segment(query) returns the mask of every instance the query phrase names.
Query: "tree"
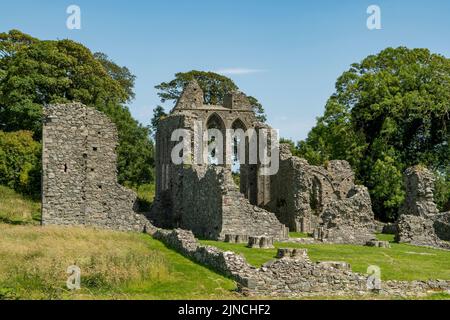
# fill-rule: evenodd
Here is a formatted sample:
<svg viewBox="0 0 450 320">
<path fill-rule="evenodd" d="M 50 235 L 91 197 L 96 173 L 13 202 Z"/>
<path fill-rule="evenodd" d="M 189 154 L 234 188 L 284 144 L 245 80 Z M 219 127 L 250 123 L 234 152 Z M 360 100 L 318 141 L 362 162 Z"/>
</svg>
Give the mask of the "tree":
<svg viewBox="0 0 450 320">
<path fill-rule="evenodd" d="M 113 79 L 119 83 L 123 90 L 124 89 L 127 95 L 127 101 L 129 102 L 135 98 L 134 87 L 136 77 L 131 72 L 127 67 L 123 66 L 119 66 L 111 60 L 109 58 L 106 54 L 99 52 L 93 54 L 95 59 L 99 61 L 110 76 Z"/>
<path fill-rule="evenodd" d="M 214 105 L 223 104 L 224 98 L 226 94 L 239 89 L 237 85 L 229 78 L 212 72 L 197 71 L 193 69 L 193 71 L 182 73 L 177 73 L 174 79 L 168 82 L 164 82 L 154 87 L 159 90 L 158 95 L 161 99 L 161 102 L 171 101 L 175 103 L 180 97 L 183 90 L 187 83 L 195 79 L 204 93 L 204 103 Z M 266 118 L 263 107 L 256 98 L 249 96 L 248 98 L 256 114 L 259 121 L 265 122 Z"/>
<path fill-rule="evenodd" d="M 119 179 L 121 183 L 138 184 L 151 182 L 153 178 L 150 166 L 153 162 L 153 146 L 149 136 L 149 129 L 142 126 L 134 120 L 125 104 L 134 98 L 133 86 L 135 78 L 127 68 L 118 66 L 104 54 L 98 53 L 94 55 L 89 49 L 80 44 L 70 40 L 42 41 L 14 30 L 0 35 L 0 130 L 9 131 L 27 130 L 33 132 L 34 140 L 41 140 L 42 120 L 42 107 L 49 104 L 77 101 L 101 111 L 108 115 L 118 127 L 119 136 L 118 163 Z"/>
<path fill-rule="evenodd" d="M 153 111 L 153 117 L 151 120 L 151 130 L 154 137 L 156 134 L 160 120 L 166 116 L 168 116 L 167 115 L 162 106 L 158 105 Z"/>
<path fill-rule="evenodd" d="M 419 163 L 432 169 L 441 177 L 446 177 L 450 160 L 450 138 L 448 129 L 450 124 L 450 60 L 440 55 L 432 54 L 426 49 L 411 49 L 400 47 L 386 49 L 377 55 L 371 55 L 360 63 L 356 63 L 336 81 L 336 91 L 327 103 L 324 116 L 319 118 L 317 124 L 310 132 L 307 139 L 299 144 L 299 153 L 314 163 L 322 163 L 327 160 L 336 159 L 344 159 L 349 161 L 356 171 L 358 180 L 368 186 L 377 215 L 384 220 L 391 220 L 395 218 L 399 207 L 403 201 L 402 172 L 408 167 Z"/>
<path fill-rule="evenodd" d="M 8 133 L 0 131 L 0 184 L 4 185 L 23 193 L 34 196 L 38 195 L 40 191 L 40 185 L 41 179 L 40 175 L 41 167 L 41 147 L 40 143 L 33 140 L 32 136 L 32 132 L 26 131 L 20 131 Z"/>
</svg>

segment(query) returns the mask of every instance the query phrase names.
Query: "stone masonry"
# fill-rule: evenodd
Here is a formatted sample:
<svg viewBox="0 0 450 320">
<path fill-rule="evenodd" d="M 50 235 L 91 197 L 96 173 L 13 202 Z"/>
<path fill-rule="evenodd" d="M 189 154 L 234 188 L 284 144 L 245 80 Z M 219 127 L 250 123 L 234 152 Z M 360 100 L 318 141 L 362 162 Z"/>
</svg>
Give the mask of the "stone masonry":
<svg viewBox="0 0 450 320">
<path fill-rule="evenodd" d="M 206 142 L 194 139 L 195 124 L 201 123 L 201 136 L 206 129 L 216 129 L 221 131 L 225 137 L 225 129 L 241 129 L 245 131 L 250 128 L 257 130 L 260 126 L 248 100 L 242 92 L 232 92 L 226 97 L 223 105 L 205 105 L 202 91 L 196 82 L 191 82 L 186 87 L 181 97 L 169 116 L 161 120 L 156 137 L 156 197 L 151 216 L 155 225 L 170 228 L 178 227 L 193 231 L 195 235 L 203 238 L 224 240 L 226 234 L 238 234 L 250 236 L 268 236 L 277 239 L 286 239 L 289 231 L 277 218 L 275 214 L 256 206 L 257 201 L 264 196 L 262 189 L 258 189 L 259 178 L 257 165 L 242 164 L 240 168 L 240 187 L 235 184 L 232 177 L 232 170 L 230 165 L 199 164 L 193 163 L 174 164 L 172 160 L 172 151 L 179 142 L 171 140 L 172 134 L 176 129 L 184 129 L 191 132 L 192 146 Z M 224 150 L 224 160 L 228 156 Z"/>
<path fill-rule="evenodd" d="M 374 294 L 381 295 L 389 295 L 406 297 L 421 296 L 431 292 L 450 290 L 450 281 L 437 280 L 421 281 L 383 281 L 379 290 L 373 290 L 368 287 L 368 275 L 356 273 L 351 270 L 351 266 L 347 263 L 338 261 L 328 261 L 314 262 L 310 260 L 306 249 L 279 249 L 277 259 L 268 262 L 259 268 L 250 265 L 243 256 L 230 252 L 225 252 L 215 247 L 201 245 L 195 238 L 192 232 L 180 229 L 169 231 L 159 229 L 152 233 L 153 237 L 162 241 L 167 245 L 193 260 L 217 271 L 235 280 L 241 293 L 251 296 L 282 297 L 301 297 L 330 295 L 337 296 L 358 296 Z"/>
<path fill-rule="evenodd" d="M 134 192 L 123 187 L 117 183 L 116 150 L 118 140 L 116 127 L 105 115 L 100 112 L 77 103 L 61 105 L 52 105 L 44 108 L 43 143 L 42 214 L 42 225 L 81 225 L 128 231 L 142 231 L 149 226 L 149 222 L 143 215 L 137 214 L 137 197 Z"/>
<path fill-rule="evenodd" d="M 337 243 L 354 243 L 363 244 L 374 238 L 373 232 L 375 227 L 374 214 L 371 207 L 371 199 L 366 187 L 355 185 L 354 173 L 347 161 L 330 161 L 326 167 L 322 167 L 310 165 L 306 160 L 293 156 L 290 150 L 290 146 L 283 143 L 280 147 L 280 169 L 277 175 L 271 176 L 271 200 L 265 208 L 276 213 L 281 222 L 288 226 L 290 230 L 314 234 L 316 238 Z"/>
<path fill-rule="evenodd" d="M 260 175 L 260 164 L 249 164 L 248 145 L 246 149 L 246 163 L 240 165 L 240 184 L 238 188 L 233 182 L 230 164 L 217 165 L 197 164 L 192 161 L 177 165 L 172 162 L 172 152 L 180 141 L 172 141 L 172 134 L 177 129 L 184 129 L 191 132 L 191 146 L 208 145 L 204 138 L 193 138 L 200 123 L 201 134 L 210 128 L 217 129 L 225 135 L 227 129 L 255 130 L 270 129 L 268 125 L 259 123 L 246 96 L 240 92 L 233 92 L 227 95 L 223 105 L 205 105 L 202 90 L 195 81 L 187 84 L 179 100 L 169 116 L 161 120 L 156 137 L 156 174 L 157 180 L 156 199 L 152 212 L 152 220 L 156 225 L 167 228 L 181 228 L 193 231 L 196 236 L 223 240 L 227 234 L 247 236 L 267 236 L 279 240 L 286 238 L 288 230 L 314 233 L 318 240 L 339 243 L 364 244 L 374 238 L 375 222 L 369 194 L 367 188 L 355 184 L 354 172 L 346 161 L 330 161 L 326 167 L 312 166 L 302 159 L 292 156 L 287 145 L 281 145 L 279 172 L 271 176 Z M 231 155 L 226 154 L 228 148 L 224 147 L 224 160 Z M 247 135 L 245 143 L 250 143 Z"/>
<path fill-rule="evenodd" d="M 396 240 L 401 243 L 408 243 L 416 245 L 437 247 L 446 249 L 450 249 L 450 232 L 450 212 L 440 214 L 434 201 L 434 183 L 435 179 L 432 173 L 425 167 L 417 166 L 406 169 L 404 176 L 404 180 L 406 191 L 406 197 L 405 202 L 400 211 L 400 216 L 397 225 Z"/>
<path fill-rule="evenodd" d="M 438 213 L 438 210 L 434 200 L 434 192 L 435 188 L 434 185 L 435 179 L 431 171 L 421 166 L 416 166 L 407 169 L 404 174 L 404 183 L 406 191 L 406 198 L 404 203 L 400 210 L 400 215 L 412 215 L 426 218 L 434 215 Z"/>
</svg>

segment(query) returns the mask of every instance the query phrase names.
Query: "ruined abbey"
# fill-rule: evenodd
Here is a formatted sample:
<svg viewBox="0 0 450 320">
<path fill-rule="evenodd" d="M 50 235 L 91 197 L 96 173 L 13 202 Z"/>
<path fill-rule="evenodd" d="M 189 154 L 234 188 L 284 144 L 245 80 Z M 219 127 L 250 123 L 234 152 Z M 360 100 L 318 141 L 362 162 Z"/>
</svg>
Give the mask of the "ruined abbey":
<svg viewBox="0 0 450 320">
<path fill-rule="evenodd" d="M 291 231 L 311 234 L 312 238 L 295 240 L 311 243 L 336 243 L 390 247 L 376 240 L 375 233 L 384 231 L 395 233 L 397 242 L 450 249 L 450 213 L 439 213 L 433 200 L 434 178 L 426 168 L 414 167 L 405 172 L 406 199 L 399 221 L 393 225 L 385 225 L 375 220 L 368 188 L 355 184 L 355 175 L 347 161 L 331 161 L 324 166 L 310 165 L 306 160 L 293 156 L 288 145 L 280 145 L 278 157 L 279 168 L 274 175 L 262 175 L 261 171 L 267 163 L 240 163 L 238 183 L 233 176 L 233 165 L 228 162 L 220 163 L 173 162 L 173 150 L 179 142 L 171 136 L 175 130 L 182 129 L 193 133 L 189 145 L 203 144 L 207 147 L 210 142 L 203 133 L 200 140 L 194 138 L 198 123 L 203 131 L 213 128 L 221 132 L 231 129 L 253 130 L 257 132 L 270 127 L 258 121 L 247 97 L 242 92 L 231 92 L 226 96 L 222 105 L 204 105 L 203 92 L 195 81 L 187 85 L 178 102 L 168 116 L 161 119 L 156 137 L 156 196 L 151 212 L 139 213 L 136 193 L 117 184 L 116 147 L 118 142 L 117 131 L 113 123 L 102 113 L 77 103 L 45 107 L 43 135 L 42 225 L 80 225 L 127 231 L 146 231 L 195 260 L 234 277 L 245 290 L 261 294 L 270 292 L 295 294 L 316 292 L 364 291 L 364 277 L 351 272 L 348 266 L 339 262 L 328 262 L 316 265 L 309 260 L 306 252 L 280 251 L 280 261 L 256 270 L 248 265 L 242 258 L 199 245 L 193 237 L 237 243 L 248 243 L 251 248 L 272 248 L 274 241 L 287 242 Z M 393 283 L 391 289 L 414 291 L 437 284 Z M 293 287 L 288 285 L 285 278 L 279 278 L 280 271 L 296 281 Z M 341 280 L 333 286 L 324 287 L 337 276 Z M 233 148 L 224 147 L 224 158 L 231 157 L 229 153 Z M 249 144 L 248 136 L 238 143 Z M 248 160 L 250 156 L 247 147 L 244 157 Z M 225 141 L 225 147 L 238 141 Z M 447 282 L 437 286 L 449 287 Z"/>
</svg>

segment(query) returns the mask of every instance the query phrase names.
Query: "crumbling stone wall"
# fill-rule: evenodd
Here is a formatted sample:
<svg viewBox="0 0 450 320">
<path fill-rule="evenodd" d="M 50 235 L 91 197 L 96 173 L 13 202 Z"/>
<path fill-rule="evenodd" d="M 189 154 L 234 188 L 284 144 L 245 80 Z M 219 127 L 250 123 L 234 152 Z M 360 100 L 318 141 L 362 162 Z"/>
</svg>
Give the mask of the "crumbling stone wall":
<svg viewBox="0 0 450 320">
<path fill-rule="evenodd" d="M 438 210 L 434 200 L 435 180 L 434 174 L 427 169 L 421 166 L 416 166 L 407 169 L 404 174 L 404 183 L 406 191 L 406 198 L 404 203 L 400 210 L 400 215 L 411 215 L 423 217 L 429 217 L 438 213 Z"/>
<path fill-rule="evenodd" d="M 252 236 L 270 236 L 280 240 L 288 237 L 288 229 L 279 222 L 274 214 L 254 205 L 263 191 L 258 185 L 257 165 L 242 164 L 240 168 L 240 187 L 235 185 L 232 178 L 231 165 L 225 163 L 218 165 L 199 164 L 191 159 L 190 163 L 174 164 L 172 160 L 172 152 L 179 141 L 172 141 L 172 134 L 177 129 L 183 129 L 190 132 L 192 150 L 201 143 L 205 144 L 202 134 L 212 125 L 224 133 L 226 129 L 247 129 L 259 127 L 254 113 L 248 100 L 243 93 L 233 92 L 227 95 L 223 105 L 207 105 L 203 103 L 203 93 L 196 82 L 191 82 L 187 86 L 170 115 L 160 121 L 156 137 L 156 197 L 151 216 L 155 224 L 162 227 L 171 228 L 179 227 L 193 231 L 198 236 L 211 239 L 224 239 L 226 234 L 242 234 Z M 224 140 L 224 159 L 227 158 Z"/>
<path fill-rule="evenodd" d="M 44 108 L 43 140 L 42 215 L 42 225 L 82 225 L 129 231 L 142 231 L 149 222 L 144 216 L 136 213 L 137 205 L 137 197 L 134 192 L 123 187 L 117 183 L 116 148 L 118 139 L 115 125 L 103 113 L 77 103 L 53 105 Z"/>
<path fill-rule="evenodd" d="M 355 185 L 354 173 L 347 161 L 330 161 L 326 167 L 312 166 L 306 160 L 293 156 L 290 150 L 290 146 L 283 143 L 280 147 L 280 169 L 277 175 L 271 176 L 271 202 L 266 206 L 269 210 L 275 212 L 280 220 L 292 230 L 309 233 L 313 233 L 322 240 L 340 243 L 357 243 L 364 244 L 374 238 L 373 231 L 375 227 L 374 215 L 371 206 L 371 200 L 367 188 Z"/>
<path fill-rule="evenodd" d="M 244 257 L 233 252 L 225 252 L 213 246 L 204 246 L 198 243 L 191 231 L 177 229 L 172 231 L 157 230 L 152 234 L 154 238 L 158 239 L 196 262 L 211 268 L 235 280 L 241 293 L 252 296 L 297 297 L 334 295 L 357 296 L 375 294 L 367 285 L 368 276 L 351 271 L 351 267 L 348 263 L 332 261 L 312 262 L 309 258 L 306 249 L 286 249 L 280 250 L 277 259 L 270 261 L 259 268 L 250 265 Z M 450 281 L 434 280 L 427 281 L 385 281 L 381 283 L 381 289 L 378 293 L 384 295 L 407 296 L 417 296 L 424 295 L 431 291 L 442 291 L 450 289 Z"/>
<path fill-rule="evenodd" d="M 437 247 L 450 249 L 450 243 L 445 241 L 450 241 L 450 212 L 446 213 L 438 213 L 437 207 L 434 201 L 434 185 L 435 179 L 431 171 L 421 166 L 416 166 L 407 169 L 404 174 L 404 180 L 406 191 L 406 197 L 405 202 L 400 211 L 400 216 L 397 225 L 396 240 L 401 243 L 408 243 L 416 245 Z"/>
</svg>

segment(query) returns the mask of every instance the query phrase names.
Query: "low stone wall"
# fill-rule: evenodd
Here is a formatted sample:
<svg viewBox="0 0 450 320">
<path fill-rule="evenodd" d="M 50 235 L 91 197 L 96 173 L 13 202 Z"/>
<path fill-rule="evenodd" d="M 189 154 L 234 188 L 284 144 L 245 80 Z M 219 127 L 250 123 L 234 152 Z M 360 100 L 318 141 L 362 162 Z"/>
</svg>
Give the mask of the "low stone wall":
<svg viewBox="0 0 450 320">
<path fill-rule="evenodd" d="M 434 229 L 436 234 L 441 240 L 450 241 L 450 212 L 444 212 L 446 213 L 441 213 L 435 216 L 434 221 Z"/>
<path fill-rule="evenodd" d="M 312 262 L 304 249 L 293 250 L 288 249 L 280 250 L 279 258 L 268 262 L 260 268 L 256 268 L 248 264 L 244 257 L 231 252 L 225 252 L 215 247 L 200 245 L 190 231 L 177 229 L 172 231 L 158 230 L 151 235 L 191 259 L 201 264 L 211 268 L 235 280 L 241 293 L 251 296 L 295 297 L 332 295 L 337 296 L 341 295 L 356 296 L 374 294 L 374 291 L 367 288 L 367 280 L 368 276 L 352 272 L 350 266 L 344 262 Z M 450 281 L 387 281 L 382 283 L 381 290 L 375 292 L 384 295 L 407 296 L 417 296 L 424 295 L 430 291 L 442 291 L 450 289 Z"/>
<path fill-rule="evenodd" d="M 439 239 L 435 232 L 433 220 L 426 217 L 417 216 L 411 215 L 405 215 L 400 217 L 397 224 L 398 225 L 398 229 L 395 240 L 400 243 L 407 243 L 419 246 L 423 246 L 439 248 L 450 250 L 450 243 Z"/>
</svg>

